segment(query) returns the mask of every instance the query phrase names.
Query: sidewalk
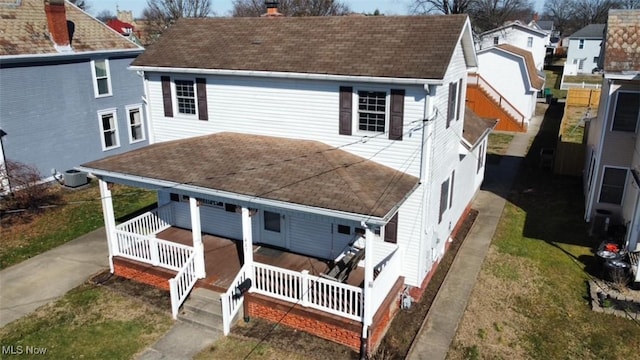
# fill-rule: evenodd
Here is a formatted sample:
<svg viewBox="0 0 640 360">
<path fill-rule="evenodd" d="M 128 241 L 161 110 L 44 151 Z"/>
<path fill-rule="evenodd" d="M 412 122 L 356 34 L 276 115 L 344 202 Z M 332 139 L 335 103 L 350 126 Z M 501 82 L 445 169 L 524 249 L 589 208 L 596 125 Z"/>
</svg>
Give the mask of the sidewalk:
<svg viewBox="0 0 640 360">
<path fill-rule="evenodd" d="M 32 312 L 38 308 L 62 296 L 70 290 L 82 284 L 92 275 L 109 267 L 106 235 L 103 227 L 58 247 L 0 271 L 0 327 L 1 327 Z"/>
<path fill-rule="evenodd" d="M 407 359 L 412 360 L 424 360 L 445 359 L 461 318 L 464 313 L 473 288 L 494 234 L 505 204 L 505 199 L 512 185 L 522 160 L 526 154 L 531 138 L 537 135 L 543 115 L 532 118 L 527 134 L 516 134 L 499 165 L 488 164 L 482 189 L 471 204 L 473 208 L 479 210 L 479 214 L 465 241 L 462 245 L 436 297 L 408 354 Z"/>
</svg>

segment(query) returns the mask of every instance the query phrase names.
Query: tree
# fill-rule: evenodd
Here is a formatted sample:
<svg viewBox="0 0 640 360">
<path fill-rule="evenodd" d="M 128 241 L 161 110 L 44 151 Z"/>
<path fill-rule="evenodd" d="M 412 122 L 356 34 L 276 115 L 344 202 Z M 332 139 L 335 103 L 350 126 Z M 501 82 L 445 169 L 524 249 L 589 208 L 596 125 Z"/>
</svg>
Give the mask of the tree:
<svg viewBox="0 0 640 360">
<path fill-rule="evenodd" d="M 110 10 L 104 9 L 97 13 L 95 17 L 99 20 L 104 23 L 108 22 L 108 21 L 116 18 L 116 14 L 115 16 Z"/>
<path fill-rule="evenodd" d="M 278 7 L 278 11 L 284 15 L 289 16 L 321 16 L 344 15 L 351 12 L 350 8 L 345 4 L 340 1 L 332 0 L 280 0 Z M 264 0 L 233 0 L 233 16 L 238 17 L 257 17 L 266 13 L 266 6 Z"/>
<path fill-rule="evenodd" d="M 444 14 L 456 14 L 467 13 L 469 6 L 476 0 L 414 0 L 410 7 L 410 11 L 415 14 L 441 13 Z"/>
<path fill-rule="evenodd" d="M 90 4 L 86 3 L 88 2 L 84 0 L 69 0 L 70 2 L 79 8 L 85 11 L 89 11 L 90 7 Z"/>
<path fill-rule="evenodd" d="M 531 19 L 534 12 L 533 6 L 531 2 L 527 0 L 478 0 L 469 5 L 468 12 L 474 27 L 477 32 L 482 32 L 499 27 L 508 21 L 524 19 Z"/>
<path fill-rule="evenodd" d="M 206 17 L 211 14 L 211 0 L 147 0 L 147 6 L 143 11 L 142 16 L 147 22 L 147 30 L 152 40 L 157 38 L 161 33 L 179 18 L 188 17 Z"/>
<path fill-rule="evenodd" d="M 561 33 L 566 34 L 570 34 L 589 24 L 601 23 L 600 24 L 606 23 L 608 15 L 608 10 L 613 9 L 622 8 L 631 9 L 640 7 L 640 0 L 545 0 L 543 18 L 553 20 L 556 26 Z"/>
</svg>

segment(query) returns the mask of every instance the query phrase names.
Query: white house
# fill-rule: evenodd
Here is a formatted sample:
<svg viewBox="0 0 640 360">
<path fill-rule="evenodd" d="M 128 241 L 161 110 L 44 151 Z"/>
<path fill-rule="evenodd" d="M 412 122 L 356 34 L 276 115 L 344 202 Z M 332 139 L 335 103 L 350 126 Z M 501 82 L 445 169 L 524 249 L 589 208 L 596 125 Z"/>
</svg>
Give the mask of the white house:
<svg viewBox="0 0 640 360">
<path fill-rule="evenodd" d="M 569 36 L 569 40 L 566 63 L 564 69 L 563 75 L 591 74 L 594 69 L 598 68 L 598 61 L 601 50 L 601 45 L 603 41 L 605 24 L 590 24 Z"/>
<path fill-rule="evenodd" d="M 532 54 L 536 68 L 541 71 L 544 66 L 544 62 L 547 47 L 550 43 L 550 32 L 535 27 L 531 27 L 518 21 L 513 21 L 494 29 L 482 33 L 477 35 L 476 48 L 479 51 L 494 46 L 504 44 L 515 46 L 528 51 Z"/>
<path fill-rule="evenodd" d="M 470 75 L 471 79 L 468 85 L 477 87 L 485 93 L 485 98 L 474 96 L 470 97 L 473 101 L 469 106 L 481 115 L 488 116 L 492 114 L 483 114 L 479 104 L 484 98 L 488 99 L 489 104 L 482 104 L 482 107 L 494 106 L 502 109 L 518 122 L 523 122 L 525 129 L 535 113 L 535 109 L 538 92 L 544 87 L 544 80 L 538 73 L 532 54 L 528 51 L 509 44 L 502 44 L 477 51 L 478 67 L 477 74 Z"/>
<path fill-rule="evenodd" d="M 636 46 L 629 46 L 637 43 L 637 30 L 640 25 L 640 10 L 610 10 L 605 33 L 603 68 L 604 74 L 598 116 L 588 124 L 588 134 L 584 178 L 585 206 L 585 220 L 592 223 L 596 233 L 602 231 L 606 222 L 608 226 L 620 225 L 624 226 L 624 241 L 629 251 L 640 251 L 640 156 L 638 152 L 640 142 L 638 137 L 640 118 L 640 53 Z M 636 273 L 636 281 L 640 282 L 640 274 Z"/>
<path fill-rule="evenodd" d="M 486 123 L 471 137 L 464 134 L 466 73 L 477 66 L 470 23 L 466 15 L 385 17 L 212 18 L 180 20 L 132 64 L 131 69 L 144 74 L 151 144 L 147 148 L 85 164 L 81 168 L 99 177 L 113 272 L 127 276 L 137 264 L 159 268 L 172 270 L 170 284 L 174 316 L 194 284 L 222 291 L 224 330 L 227 334 L 234 315 L 246 300 L 248 315 L 264 317 L 364 351 L 376 348 L 398 306 L 399 293 L 423 289 L 483 179 L 487 135 L 493 124 Z M 121 183 L 157 190 L 160 209 L 124 224 L 115 225 L 109 188 L 111 183 Z M 190 236 L 179 246 L 167 231 L 186 232 Z M 228 241 L 233 255 L 223 255 L 212 244 Z M 348 258 L 352 272 L 333 271 Z M 234 295 L 234 291 L 248 290 L 244 297 Z"/>
</svg>

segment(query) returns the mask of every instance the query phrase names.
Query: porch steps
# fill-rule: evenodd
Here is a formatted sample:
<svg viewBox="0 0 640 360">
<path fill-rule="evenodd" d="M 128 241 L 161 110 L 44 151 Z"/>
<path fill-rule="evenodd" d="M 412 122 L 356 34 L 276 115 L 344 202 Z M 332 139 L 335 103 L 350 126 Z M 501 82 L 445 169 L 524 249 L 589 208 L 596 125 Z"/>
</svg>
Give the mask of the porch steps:
<svg viewBox="0 0 640 360">
<path fill-rule="evenodd" d="M 211 290 L 202 288 L 194 288 L 187 299 L 184 303 L 182 308 L 178 315 L 179 320 L 201 327 L 221 332 L 223 331 L 222 308 L 220 298 L 220 294 Z"/>
</svg>

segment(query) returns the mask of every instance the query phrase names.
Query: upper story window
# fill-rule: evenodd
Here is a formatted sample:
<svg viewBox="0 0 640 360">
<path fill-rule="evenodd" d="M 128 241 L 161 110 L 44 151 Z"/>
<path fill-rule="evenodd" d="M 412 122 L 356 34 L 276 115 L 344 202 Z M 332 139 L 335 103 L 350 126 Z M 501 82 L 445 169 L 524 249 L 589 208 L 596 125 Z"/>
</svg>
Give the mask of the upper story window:
<svg viewBox="0 0 640 360">
<path fill-rule="evenodd" d="M 603 177 L 600 193 L 599 200 L 600 203 L 620 204 L 622 203 L 627 173 L 627 169 L 621 168 L 605 167 Z"/>
<path fill-rule="evenodd" d="M 461 98 L 462 84 L 462 78 L 457 82 L 453 82 L 449 84 L 449 89 L 446 127 L 448 128 L 452 120 L 460 118 L 461 106 L 462 106 L 461 102 L 462 96 Z"/>
<path fill-rule="evenodd" d="M 101 138 L 102 147 L 103 151 L 112 149 L 120 146 L 119 141 L 117 121 L 117 116 L 116 109 L 110 109 L 104 110 L 98 112 L 99 123 L 102 135 Z"/>
<path fill-rule="evenodd" d="M 580 39 L 579 41 L 579 45 L 578 47 L 579 49 L 583 49 L 584 48 L 584 44 L 585 40 L 584 39 Z"/>
<path fill-rule="evenodd" d="M 640 92 L 632 92 L 618 91 L 617 95 L 612 128 L 613 131 L 635 132 L 640 118 L 640 108 L 638 104 L 640 104 Z"/>
<path fill-rule="evenodd" d="M 494 45 L 498 45 L 499 43 L 499 38 L 500 37 L 497 36 L 493 37 L 493 43 Z"/>
<path fill-rule="evenodd" d="M 530 48 L 533 46 L 533 37 L 528 37 L 527 40 L 527 47 Z"/>
<path fill-rule="evenodd" d="M 106 59 L 102 59 L 100 60 L 94 60 L 91 62 L 94 88 L 95 97 L 101 97 L 113 95 L 112 94 L 110 76 L 109 61 Z"/>
<path fill-rule="evenodd" d="M 192 116 L 197 115 L 198 120 L 208 120 L 208 107 L 207 103 L 206 78 L 195 78 L 195 81 L 187 79 L 175 79 L 172 84 L 170 76 L 162 76 L 161 79 L 163 103 L 164 107 L 164 113 L 165 117 L 174 117 L 174 108 L 177 107 L 178 113 L 183 115 Z"/>
<path fill-rule="evenodd" d="M 385 131 L 386 106 L 386 92 L 378 91 L 358 91 L 359 104 L 358 109 L 358 129 L 362 131 L 383 132 Z"/>
<path fill-rule="evenodd" d="M 380 90 L 359 90 L 355 92 L 352 87 L 342 86 L 339 89 L 339 111 L 338 126 L 340 135 L 352 135 L 352 130 L 355 125 L 357 131 L 383 133 L 387 133 L 390 140 L 402 140 L 403 135 L 404 117 L 404 108 L 405 90 L 401 89 L 390 89 L 390 91 Z M 358 104 L 357 110 L 353 108 L 354 103 Z"/>
<path fill-rule="evenodd" d="M 133 105 L 126 108 L 128 117 L 129 137 L 130 143 L 134 143 L 139 142 L 145 140 L 144 126 L 142 116 L 141 105 Z"/>
</svg>

